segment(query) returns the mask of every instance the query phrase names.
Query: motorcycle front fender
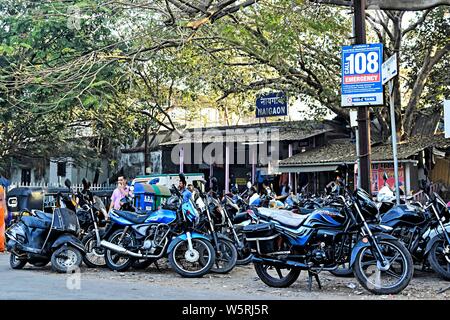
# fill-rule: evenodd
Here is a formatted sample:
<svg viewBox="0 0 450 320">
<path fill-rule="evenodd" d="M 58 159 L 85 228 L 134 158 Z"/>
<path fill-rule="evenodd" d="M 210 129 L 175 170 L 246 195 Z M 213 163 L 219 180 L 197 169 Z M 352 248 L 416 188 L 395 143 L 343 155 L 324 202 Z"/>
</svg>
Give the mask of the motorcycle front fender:
<svg viewBox="0 0 450 320">
<path fill-rule="evenodd" d="M 187 237 L 187 236 L 185 233 L 175 238 L 173 238 L 169 245 L 167 252 L 170 253 L 173 249 L 179 242 L 186 241 Z M 207 236 L 196 232 L 192 232 L 191 234 L 191 238 L 194 239 L 203 239 L 208 241 L 209 243 L 210 241 L 210 240 Z"/>
<path fill-rule="evenodd" d="M 356 260 L 356 258 L 359 252 L 366 247 L 370 247 L 371 245 L 370 241 L 364 242 L 362 241 L 365 239 L 369 240 L 365 236 L 365 238 L 359 240 L 353 248 L 351 253 L 350 266 L 351 267 L 352 267 Z M 398 239 L 388 234 L 382 233 L 376 233 L 378 234 L 374 234 L 374 238 L 379 241 L 380 240 L 390 239 L 391 240 L 396 240 Z"/>
<path fill-rule="evenodd" d="M 85 250 L 84 246 L 80 240 L 73 235 L 69 234 L 63 234 L 55 240 L 51 247 L 53 251 L 60 247 L 67 244 L 72 246 L 80 250 L 83 255 L 86 253 Z"/>
<path fill-rule="evenodd" d="M 442 240 L 446 241 L 446 238 L 442 231 L 442 230 L 438 232 L 434 232 L 427 244 L 424 252 L 424 256 L 427 256 L 430 251 L 432 246 L 433 246 L 436 241 Z M 446 232 L 450 232 L 449 231 L 446 225 Z"/>
</svg>

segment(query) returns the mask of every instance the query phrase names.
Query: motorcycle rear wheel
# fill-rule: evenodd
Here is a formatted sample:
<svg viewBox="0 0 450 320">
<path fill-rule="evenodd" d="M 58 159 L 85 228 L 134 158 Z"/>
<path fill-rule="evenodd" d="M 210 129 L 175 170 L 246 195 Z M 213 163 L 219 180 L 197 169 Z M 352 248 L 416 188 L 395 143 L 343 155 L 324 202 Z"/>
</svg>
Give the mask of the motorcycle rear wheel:
<svg viewBox="0 0 450 320">
<path fill-rule="evenodd" d="M 332 274 L 337 277 L 354 277 L 353 270 L 349 265 L 349 263 L 344 263 L 346 264 L 339 265 L 337 269 L 329 271 Z"/>
<path fill-rule="evenodd" d="M 291 269 L 287 269 L 266 265 L 262 263 L 255 263 L 254 265 L 256 273 L 262 281 L 270 287 L 283 288 L 289 287 L 291 285 L 297 280 L 300 274 L 301 270 Z M 272 276 L 269 272 L 273 272 L 271 271 L 276 271 L 278 278 Z M 287 274 L 284 276 L 281 270 L 289 270 Z"/>
<path fill-rule="evenodd" d="M 10 259 L 10 265 L 12 269 L 17 269 L 15 270 L 24 269 L 22 268 L 26 265 L 27 261 L 26 259 L 19 259 L 18 256 L 12 253 L 11 252 Z"/>
<path fill-rule="evenodd" d="M 130 256 L 121 254 L 109 249 L 105 249 L 105 258 L 106 264 L 110 270 L 120 272 L 128 270 L 132 265 L 135 259 Z M 108 241 L 114 244 L 121 246 L 124 239 L 123 238 L 121 243 L 120 239 L 124 229 L 120 229 L 113 232 L 109 238 Z M 128 231 L 124 238 L 127 237 L 133 242 L 134 240 L 131 234 Z M 117 262 L 122 261 L 121 264 Z"/>
</svg>

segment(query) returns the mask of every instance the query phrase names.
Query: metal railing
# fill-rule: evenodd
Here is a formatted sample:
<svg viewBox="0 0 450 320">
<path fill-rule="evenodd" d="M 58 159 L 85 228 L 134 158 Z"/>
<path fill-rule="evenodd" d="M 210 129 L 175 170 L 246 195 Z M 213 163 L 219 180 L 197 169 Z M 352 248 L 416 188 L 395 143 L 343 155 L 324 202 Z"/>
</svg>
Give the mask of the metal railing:
<svg viewBox="0 0 450 320">
<path fill-rule="evenodd" d="M 49 188 L 67 188 L 63 185 L 65 184 L 53 183 L 27 183 L 17 182 L 13 182 L 8 186 L 8 191 L 9 191 L 14 188 L 21 187 L 28 187 Z M 92 184 L 90 188 L 91 191 L 112 191 L 116 188 L 116 184 Z M 73 184 L 71 188 L 75 191 L 80 191 L 84 188 L 82 184 Z"/>
</svg>

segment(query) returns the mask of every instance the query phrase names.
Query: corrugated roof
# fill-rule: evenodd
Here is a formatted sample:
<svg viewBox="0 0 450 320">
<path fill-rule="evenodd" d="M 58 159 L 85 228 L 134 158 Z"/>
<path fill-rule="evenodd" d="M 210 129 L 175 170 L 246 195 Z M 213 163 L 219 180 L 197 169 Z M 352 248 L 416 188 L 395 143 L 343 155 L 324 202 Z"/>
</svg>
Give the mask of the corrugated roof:
<svg viewBox="0 0 450 320">
<path fill-rule="evenodd" d="M 356 145 L 348 141 L 339 141 L 334 143 L 330 143 L 321 147 L 296 154 L 279 162 L 279 166 L 287 166 L 307 164 L 307 165 L 337 163 L 346 162 L 348 163 L 355 162 L 357 158 L 356 151 Z M 428 147 L 434 147 L 442 149 L 446 149 L 450 147 L 450 139 L 445 139 L 443 135 L 436 135 L 434 136 L 416 136 L 407 141 L 398 143 L 398 159 L 403 161 L 407 159 Z M 391 144 L 382 144 L 384 145 L 372 146 L 371 161 L 378 161 L 393 160 L 392 148 Z"/>
</svg>

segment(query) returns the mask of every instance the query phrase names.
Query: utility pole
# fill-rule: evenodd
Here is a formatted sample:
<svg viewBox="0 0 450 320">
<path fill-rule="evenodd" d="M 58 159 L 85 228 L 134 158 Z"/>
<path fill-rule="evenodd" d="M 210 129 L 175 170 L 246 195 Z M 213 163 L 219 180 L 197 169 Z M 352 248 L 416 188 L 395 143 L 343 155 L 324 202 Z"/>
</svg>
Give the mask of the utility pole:
<svg viewBox="0 0 450 320">
<path fill-rule="evenodd" d="M 148 156 L 148 136 L 149 126 L 147 122 L 146 121 L 145 128 L 144 146 L 144 175 L 148 174 L 147 169 L 149 167 Z"/>
<path fill-rule="evenodd" d="M 357 119 L 358 123 L 358 137 L 359 155 L 360 177 L 361 188 L 365 190 L 371 195 L 371 163 L 370 156 L 371 152 L 370 139 L 370 131 L 369 106 L 359 106 L 358 109 Z M 355 40 L 355 44 L 366 44 L 365 17 L 366 0 L 354 0 L 354 22 L 353 24 Z"/>
</svg>

